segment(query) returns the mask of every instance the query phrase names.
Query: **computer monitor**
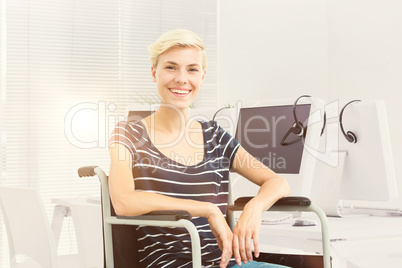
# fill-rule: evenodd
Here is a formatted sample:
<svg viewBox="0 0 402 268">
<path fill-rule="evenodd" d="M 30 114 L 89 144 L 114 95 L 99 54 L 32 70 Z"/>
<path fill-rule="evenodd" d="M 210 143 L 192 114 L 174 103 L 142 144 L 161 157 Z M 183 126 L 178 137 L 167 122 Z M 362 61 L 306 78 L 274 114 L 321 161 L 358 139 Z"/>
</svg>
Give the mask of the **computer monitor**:
<svg viewBox="0 0 402 268">
<path fill-rule="evenodd" d="M 358 102 L 354 102 L 348 105 L 344 110 L 342 118 L 342 124 L 345 132 L 353 132 L 356 137 L 356 143 L 347 141 L 339 126 L 332 131 L 337 131 L 339 139 L 338 148 L 334 148 L 333 154 L 340 159 L 338 166 L 331 167 L 322 162 L 318 163 L 312 198 L 315 203 L 323 208 L 331 210 L 330 205 L 332 206 L 332 214 L 341 213 L 340 209 L 344 206 L 349 206 L 357 201 L 367 202 L 368 201 L 383 202 L 388 201 L 397 197 L 397 182 L 396 178 L 385 103 L 379 100 L 371 101 L 363 100 Z M 334 209 L 338 210 L 334 213 Z"/>
<path fill-rule="evenodd" d="M 397 197 L 397 185 L 394 166 L 393 156 L 385 104 L 383 101 L 362 101 L 350 105 L 345 112 L 343 116 L 343 124 L 346 129 L 353 132 L 357 138 L 357 143 L 350 143 L 341 136 L 339 147 L 340 151 L 347 151 L 343 172 L 340 198 L 346 200 L 359 200 L 386 201 Z"/>
<path fill-rule="evenodd" d="M 323 107 L 324 102 L 315 98 L 310 97 L 300 99 L 296 106 L 296 110 L 297 120 L 306 127 L 305 132 L 301 137 L 289 131 L 294 126 L 295 120 L 293 112 L 295 99 L 243 102 L 238 108 L 237 125 L 235 137 L 246 150 L 258 160 L 270 168 L 288 181 L 293 195 L 301 195 L 308 196 L 311 190 L 311 186 L 316 158 L 306 150 L 306 147 L 318 149 L 320 137 L 323 126 L 324 118 Z M 240 176 L 233 173 L 231 174 L 232 180 L 233 197 L 248 195 L 255 195 L 258 191 L 258 186 L 256 186 Z M 287 133 L 289 134 L 282 145 L 281 142 Z"/>
</svg>

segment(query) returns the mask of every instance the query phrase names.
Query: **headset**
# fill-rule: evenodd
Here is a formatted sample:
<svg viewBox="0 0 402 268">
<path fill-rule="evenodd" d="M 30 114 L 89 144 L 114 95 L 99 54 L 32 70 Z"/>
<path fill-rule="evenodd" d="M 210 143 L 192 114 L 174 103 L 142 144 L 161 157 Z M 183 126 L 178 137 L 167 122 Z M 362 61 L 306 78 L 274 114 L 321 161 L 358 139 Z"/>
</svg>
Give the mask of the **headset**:
<svg viewBox="0 0 402 268">
<path fill-rule="evenodd" d="M 215 122 L 215 119 L 217 115 L 221 110 L 230 108 L 230 106 L 225 106 L 227 107 L 223 107 L 217 110 L 213 116 L 212 120 Z"/>
<path fill-rule="evenodd" d="M 216 131 L 217 125 L 217 121 L 216 123 L 215 119 L 218 113 L 222 110 L 230 108 L 230 106 L 225 106 L 227 107 L 223 107 L 217 110 L 213 116 L 212 120 L 213 122 L 212 126 L 213 128 L 212 133 L 212 137 L 213 137 Z"/>
<path fill-rule="evenodd" d="M 305 127 L 297 118 L 297 114 L 296 109 L 298 101 L 302 98 L 307 97 L 312 97 L 309 95 L 303 95 L 299 97 L 298 97 L 295 102 L 293 106 L 293 110 L 294 122 L 292 126 L 286 133 L 280 143 L 283 147 L 284 146 L 289 144 L 285 142 L 290 133 L 292 133 L 302 138 L 304 138 L 306 133 L 307 126 Z M 323 126 L 321 130 L 321 136 L 323 135 L 326 124 L 326 113 L 324 110 Z"/>
<path fill-rule="evenodd" d="M 349 102 L 348 102 L 342 109 L 340 113 L 339 119 L 340 127 L 341 131 L 346 139 L 348 141 L 351 143 L 355 143 L 357 142 L 357 138 L 355 134 L 353 132 L 349 131 L 348 130 L 345 134 L 345 129 L 344 131 L 342 120 L 344 111 L 347 106 L 354 102 L 359 102 L 362 100 L 353 100 Z"/>
</svg>

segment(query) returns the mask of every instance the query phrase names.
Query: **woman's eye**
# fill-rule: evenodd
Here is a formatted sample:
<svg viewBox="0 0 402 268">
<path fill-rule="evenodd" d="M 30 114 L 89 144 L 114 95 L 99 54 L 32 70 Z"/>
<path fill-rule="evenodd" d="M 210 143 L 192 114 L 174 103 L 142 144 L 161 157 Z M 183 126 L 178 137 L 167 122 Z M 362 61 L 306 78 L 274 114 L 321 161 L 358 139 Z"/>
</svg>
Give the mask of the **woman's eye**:
<svg viewBox="0 0 402 268">
<path fill-rule="evenodd" d="M 174 66 L 166 66 L 165 69 L 174 70 L 175 69 Z"/>
<path fill-rule="evenodd" d="M 190 72 L 198 72 L 198 69 L 194 68 L 189 69 Z"/>
</svg>

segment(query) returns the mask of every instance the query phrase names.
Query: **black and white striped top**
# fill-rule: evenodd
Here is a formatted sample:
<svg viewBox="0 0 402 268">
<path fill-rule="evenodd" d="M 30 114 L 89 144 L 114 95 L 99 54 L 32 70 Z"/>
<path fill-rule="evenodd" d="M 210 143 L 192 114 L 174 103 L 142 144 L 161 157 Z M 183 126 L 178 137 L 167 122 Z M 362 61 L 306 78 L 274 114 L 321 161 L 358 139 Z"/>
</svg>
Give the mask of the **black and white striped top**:
<svg viewBox="0 0 402 268">
<path fill-rule="evenodd" d="M 136 122 L 119 122 L 111 134 L 109 146 L 113 143 L 119 143 L 125 146 L 131 153 L 133 161 L 133 174 L 136 190 L 157 193 L 177 198 L 190 199 L 209 202 L 216 204 L 225 216 L 228 200 L 228 184 L 229 170 L 237 150 L 240 145 L 235 139 L 215 122 L 201 122 L 204 140 L 204 157 L 201 162 L 195 165 L 189 166 L 176 162 L 162 154 L 151 142 L 144 126 L 140 120 Z M 184 228 L 175 228 L 140 226 L 137 229 L 141 267 L 191 267 L 191 249 L 190 236 Z M 219 267 L 221 253 L 216 240 L 210 229 L 207 219 L 202 217 L 194 217 L 192 220 L 199 232 L 201 244 L 203 267 Z M 229 267 L 235 263 L 231 262 Z"/>
</svg>

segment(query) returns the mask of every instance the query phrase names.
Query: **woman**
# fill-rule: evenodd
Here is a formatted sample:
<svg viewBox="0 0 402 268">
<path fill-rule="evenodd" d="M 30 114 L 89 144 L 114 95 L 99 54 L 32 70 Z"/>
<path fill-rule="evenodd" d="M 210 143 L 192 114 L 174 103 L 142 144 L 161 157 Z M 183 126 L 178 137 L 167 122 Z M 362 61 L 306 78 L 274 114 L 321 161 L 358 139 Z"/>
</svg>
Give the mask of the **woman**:
<svg viewBox="0 0 402 268">
<path fill-rule="evenodd" d="M 189 120 L 188 110 L 200 90 L 206 73 L 206 57 L 203 43 L 197 35 L 188 30 L 173 30 L 164 34 L 149 48 L 152 65 L 151 72 L 161 100 L 160 108 L 150 116 L 134 123 L 120 122 L 111 135 L 109 148 L 111 160 L 109 179 L 111 199 L 117 215 L 138 215 L 157 210 L 188 210 L 193 216 L 193 221 L 199 231 L 201 241 L 203 265 L 211 267 L 224 267 L 243 264 L 258 265 L 252 259 L 252 244 L 254 248 L 254 254 L 257 258 L 259 254 L 258 239 L 262 212 L 266 210 L 280 198 L 289 194 L 289 187 L 286 181 L 259 162 L 244 150 L 237 141 L 214 122 L 201 122 Z M 141 263 L 145 267 L 191 267 L 191 256 L 188 234 L 176 228 L 139 227 L 137 231 Z M 228 181 L 229 171 L 235 171 L 260 186 L 259 193 L 245 207 L 233 231 L 227 225 L 225 217 L 228 195 Z"/>
</svg>

